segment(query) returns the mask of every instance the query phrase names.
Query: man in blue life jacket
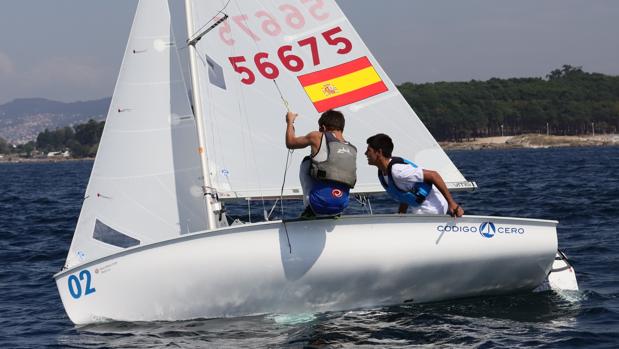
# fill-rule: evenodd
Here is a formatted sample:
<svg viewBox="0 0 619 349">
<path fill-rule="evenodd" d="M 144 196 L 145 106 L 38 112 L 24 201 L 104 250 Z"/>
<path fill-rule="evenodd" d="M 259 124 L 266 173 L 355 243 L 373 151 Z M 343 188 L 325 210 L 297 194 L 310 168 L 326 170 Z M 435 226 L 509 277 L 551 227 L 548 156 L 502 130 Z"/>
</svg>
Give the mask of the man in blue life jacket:
<svg viewBox="0 0 619 349">
<path fill-rule="evenodd" d="M 413 213 L 420 214 L 449 214 L 456 217 L 461 217 L 465 211 L 455 202 L 442 178 L 437 172 L 424 169 L 408 160 L 391 156 L 394 146 L 390 136 L 383 134 L 377 134 L 367 139 L 368 146 L 365 154 L 368 160 L 368 164 L 378 167 L 378 178 L 382 185 L 390 196 L 400 203 L 398 213 L 404 214 L 410 205 L 413 209 Z"/>
<path fill-rule="evenodd" d="M 341 111 L 329 110 L 322 114 L 318 122 L 319 130 L 311 132 L 304 136 L 295 137 L 294 122 L 298 114 L 289 111 L 286 116 L 287 126 L 285 140 L 287 149 L 300 149 L 310 146 L 311 154 L 302 161 L 300 168 L 300 179 L 302 187 L 305 210 L 301 216 L 307 218 L 319 215 L 338 215 L 348 206 L 349 198 L 349 190 L 356 184 L 356 159 L 357 151 L 355 147 L 344 139 L 343 134 L 345 120 Z"/>
</svg>

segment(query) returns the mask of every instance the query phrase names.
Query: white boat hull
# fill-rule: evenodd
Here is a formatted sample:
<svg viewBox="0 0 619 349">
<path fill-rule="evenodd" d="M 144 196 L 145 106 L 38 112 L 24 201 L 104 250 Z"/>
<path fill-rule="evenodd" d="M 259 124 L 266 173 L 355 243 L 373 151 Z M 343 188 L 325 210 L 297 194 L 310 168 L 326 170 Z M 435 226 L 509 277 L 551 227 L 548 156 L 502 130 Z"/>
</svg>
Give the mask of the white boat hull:
<svg viewBox="0 0 619 349">
<path fill-rule="evenodd" d="M 267 313 L 315 312 L 414 302 L 425 302 L 534 289 L 545 279 L 551 268 L 557 249 L 556 221 L 470 216 L 455 219 L 443 216 L 376 215 L 302 221 L 274 222 L 240 225 L 209 232 L 197 233 L 158 243 L 134 248 L 55 274 L 57 286 L 69 318 L 76 324 L 113 320 L 131 321 L 177 320 L 228 317 Z"/>
</svg>

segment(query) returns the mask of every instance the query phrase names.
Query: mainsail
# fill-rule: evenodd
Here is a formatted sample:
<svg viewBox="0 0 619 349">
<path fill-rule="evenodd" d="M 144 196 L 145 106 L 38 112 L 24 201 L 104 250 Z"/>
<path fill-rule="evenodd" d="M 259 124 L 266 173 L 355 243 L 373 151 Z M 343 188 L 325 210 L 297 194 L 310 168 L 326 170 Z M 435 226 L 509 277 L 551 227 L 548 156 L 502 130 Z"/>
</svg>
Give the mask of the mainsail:
<svg viewBox="0 0 619 349">
<path fill-rule="evenodd" d="M 166 1 L 140 1 L 138 6 L 102 137 L 65 267 L 69 267 L 134 246 L 155 242 L 206 229 L 206 220 L 195 124 L 180 66 L 178 53 L 171 27 L 169 10 Z"/>
<path fill-rule="evenodd" d="M 425 127 L 370 52 L 336 3 L 331 0 L 192 1 L 194 33 L 189 33 L 190 38 L 227 15 L 226 19 L 198 41 L 200 89 L 204 112 L 207 156 L 212 185 L 222 198 L 245 197 L 279 197 L 287 154 L 284 143 L 286 102 L 291 110 L 300 114 L 296 124 L 297 135 L 317 130 L 317 121 L 322 111 L 332 108 L 341 110 L 346 116 L 345 137 L 359 148 L 357 185 L 353 192 L 374 192 L 382 190 L 376 178 L 376 168 L 368 166 L 363 154 L 368 137 L 379 132 L 389 134 L 395 142 L 395 154 L 411 159 L 426 168 L 437 170 L 451 188 L 471 188 L 475 185 L 466 181 Z M 294 169 L 287 179 L 283 196 L 295 196 L 301 193 L 297 170 L 307 151 L 296 151 L 289 168 Z"/>
</svg>

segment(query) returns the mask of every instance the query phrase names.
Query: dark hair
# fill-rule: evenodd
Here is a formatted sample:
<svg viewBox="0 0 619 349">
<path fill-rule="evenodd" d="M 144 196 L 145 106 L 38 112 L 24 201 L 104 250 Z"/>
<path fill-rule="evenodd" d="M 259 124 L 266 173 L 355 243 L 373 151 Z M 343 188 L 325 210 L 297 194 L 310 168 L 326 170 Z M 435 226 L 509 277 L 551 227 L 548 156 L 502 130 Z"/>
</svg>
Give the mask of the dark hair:
<svg viewBox="0 0 619 349">
<path fill-rule="evenodd" d="M 387 158 L 391 157 L 394 146 L 392 140 L 389 136 L 385 134 L 380 133 L 375 135 L 368 138 L 367 143 L 370 147 L 376 151 L 380 150 L 383 156 Z"/>
<path fill-rule="evenodd" d="M 326 130 L 331 131 L 337 131 L 335 130 L 344 131 L 345 122 L 344 115 L 340 112 L 332 109 L 323 113 L 320 118 L 318 122 L 319 126 L 324 126 Z"/>
</svg>

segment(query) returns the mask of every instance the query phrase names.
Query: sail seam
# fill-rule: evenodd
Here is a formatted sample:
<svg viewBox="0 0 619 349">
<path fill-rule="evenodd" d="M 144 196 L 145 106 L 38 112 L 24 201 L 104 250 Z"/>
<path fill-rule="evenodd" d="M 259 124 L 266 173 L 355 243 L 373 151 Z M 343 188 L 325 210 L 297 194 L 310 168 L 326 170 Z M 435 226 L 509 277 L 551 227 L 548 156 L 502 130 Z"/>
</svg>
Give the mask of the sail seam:
<svg viewBox="0 0 619 349">
<path fill-rule="evenodd" d="M 308 31 L 291 35 L 285 37 L 284 40 L 288 42 L 296 41 L 300 38 L 304 38 L 308 36 L 311 36 L 315 34 L 323 31 L 341 23 L 345 23 L 347 19 L 343 17 L 338 19 L 324 24 L 320 26 L 316 26 L 315 29 Z"/>
<path fill-rule="evenodd" d="M 110 133 L 124 134 L 129 133 L 155 133 L 163 131 L 170 131 L 170 128 L 151 128 L 153 129 L 135 130 L 116 130 L 112 129 L 111 128 Z M 179 125 L 174 128 L 179 128 L 190 127 L 191 125 L 186 126 L 182 125 L 184 126 Z"/>
<path fill-rule="evenodd" d="M 163 85 L 167 86 L 173 84 L 177 84 L 181 83 L 183 84 L 185 83 L 181 80 L 171 80 L 167 81 L 163 81 L 147 82 L 142 83 L 134 82 L 123 82 L 119 85 L 132 86 L 154 86 Z"/>
<path fill-rule="evenodd" d="M 173 171 L 166 172 L 152 173 L 148 175 L 125 176 L 100 176 L 93 173 L 93 178 L 109 180 L 133 179 L 146 178 L 150 178 L 162 176 L 167 175 L 176 174 L 195 171 L 198 167 L 188 167 L 186 168 L 180 168 Z"/>
</svg>

